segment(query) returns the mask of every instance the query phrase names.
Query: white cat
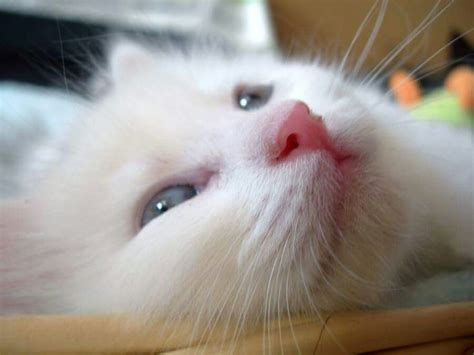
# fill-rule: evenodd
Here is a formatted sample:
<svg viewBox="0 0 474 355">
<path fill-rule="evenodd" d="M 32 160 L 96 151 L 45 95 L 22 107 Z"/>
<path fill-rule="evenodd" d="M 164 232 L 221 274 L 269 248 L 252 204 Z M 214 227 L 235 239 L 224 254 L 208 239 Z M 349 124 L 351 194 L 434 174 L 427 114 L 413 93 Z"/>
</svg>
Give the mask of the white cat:
<svg viewBox="0 0 474 355">
<path fill-rule="evenodd" d="M 111 86 L 73 126 L 57 162 L 48 166 L 43 178 L 31 183 L 31 195 L 1 203 L 0 296 L 2 313 L 89 312 L 142 312 L 150 317 L 178 317 L 186 314 L 198 320 L 231 316 L 243 321 L 289 314 L 306 313 L 377 305 L 387 301 L 396 289 L 428 272 L 474 260 L 473 215 L 473 150 L 471 133 L 440 124 L 417 121 L 377 90 L 346 78 L 337 70 L 309 62 L 288 62 L 269 56 L 229 57 L 216 52 L 184 54 L 178 51 L 148 49 L 130 42 L 121 42 L 112 51 L 106 75 Z"/>
</svg>

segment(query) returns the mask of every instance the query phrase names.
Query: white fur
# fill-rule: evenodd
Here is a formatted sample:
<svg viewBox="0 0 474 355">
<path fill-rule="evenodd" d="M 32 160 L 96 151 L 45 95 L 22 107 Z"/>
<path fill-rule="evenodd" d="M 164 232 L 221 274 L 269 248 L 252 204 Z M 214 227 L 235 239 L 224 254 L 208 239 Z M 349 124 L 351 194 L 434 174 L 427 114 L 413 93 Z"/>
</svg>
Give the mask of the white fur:
<svg viewBox="0 0 474 355">
<path fill-rule="evenodd" d="M 139 312 L 158 317 L 177 317 L 190 314 L 199 322 L 228 316 L 243 320 L 271 317 L 280 314 L 374 306 L 387 299 L 394 289 L 428 271 L 473 259 L 472 134 L 440 124 L 417 121 L 373 89 L 360 86 L 315 63 L 287 62 L 270 57 L 249 57 L 227 58 L 218 54 L 184 55 L 172 52 L 153 52 L 127 44 L 111 54 L 111 86 L 103 98 L 90 104 L 90 109 L 70 131 L 62 163 L 51 166 L 45 179 L 35 183 L 35 193 L 26 200 L 7 203 L 1 216 L 2 250 L 0 293 L 4 312 Z M 263 143 L 273 120 L 271 113 L 285 100 L 298 99 L 307 103 L 313 112 L 321 115 L 334 141 L 356 153 L 358 160 L 350 179 L 343 180 L 329 157 L 321 153 L 303 155 L 272 167 L 265 163 Z M 201 170 L 214 174 L 202 194 L 174 208 L 139 230 L 136 225 L 146 200 L 164 186 L 195 180 Z M 269 104 L 258 110 L 247 112 L 238 110 L 231 99 L 235 87 L 242 83 L 272 83 L 275 89 Z"/>
</svg>

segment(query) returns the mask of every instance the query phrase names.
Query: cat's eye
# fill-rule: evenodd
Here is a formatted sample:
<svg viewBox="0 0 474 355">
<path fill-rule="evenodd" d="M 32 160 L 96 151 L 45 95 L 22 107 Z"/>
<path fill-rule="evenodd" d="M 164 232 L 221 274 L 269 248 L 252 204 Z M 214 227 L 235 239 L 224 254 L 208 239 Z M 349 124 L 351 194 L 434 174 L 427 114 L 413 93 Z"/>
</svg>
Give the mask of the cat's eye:
<svg viewBox="0 0 474 355">
<path fill-rule="evenodd" d="M 235 102 L 238 107 L 243 110 L 252 110 L 260 108 L 268 102 L 273 92 L 273 85 L 250 85 L 248 86 L 242 86 L 237 89 L 235 93 Z"/>
<path fill-rule="evenodd" d="M 167 188 L 154 195 L 150 201 L 146 205 L 141 218 L 140 226 L 142 227 L 155 218 L 160 216 L 170 209 L 192 198 L 197 195 L 197 191 L 195 187 L 190 185 L 179 185 Z"/>
</svg>

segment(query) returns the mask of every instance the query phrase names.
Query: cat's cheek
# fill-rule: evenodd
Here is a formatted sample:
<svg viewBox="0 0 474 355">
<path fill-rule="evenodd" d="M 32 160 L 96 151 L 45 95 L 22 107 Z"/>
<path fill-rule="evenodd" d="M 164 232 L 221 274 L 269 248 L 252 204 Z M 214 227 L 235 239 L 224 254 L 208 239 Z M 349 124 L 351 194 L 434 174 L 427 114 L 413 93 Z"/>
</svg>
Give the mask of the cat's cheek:
<svg viewBox="0 0 474 355">
<path fill-rule="evenodd" d="M 107 297 L 116 308 L 134 311 L 145 311 L 147 317 L 154 312 L 172 312 L 171 306 L 176 307 L 179 299 L 187 302 L 183 306 L 189 307 L 189 299 L 193 299 L 198 305 L 208 294 L 209 287 L 216 282 L 223 286 L 229 278 L 216 280 L 217 275 L 228 275 L 236 258 L 231 256 L 238 249 L 230 247 L 237 240 L 226 238 L 231 230 L 238 233 L 233 227 L 240 228 L 234 220 L 236 209 L 231 207 L 217 193 L 214 196 L 186 204 L 149 223 L 113 257 L 112 263 L 105 267 L 104 278 L 100 283 L 110 285 L 110 296 L 105 295 L 97 302 L 103 302 Z"/>
</svg>

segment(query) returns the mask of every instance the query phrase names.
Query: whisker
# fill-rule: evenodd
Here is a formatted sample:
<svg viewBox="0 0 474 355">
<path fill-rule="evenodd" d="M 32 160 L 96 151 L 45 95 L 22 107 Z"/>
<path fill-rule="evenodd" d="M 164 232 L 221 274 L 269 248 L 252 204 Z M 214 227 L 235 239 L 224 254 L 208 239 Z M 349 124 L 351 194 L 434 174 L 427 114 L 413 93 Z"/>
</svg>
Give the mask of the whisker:
<svg viewBox="0 0 474 355">
<path fill-rule="evenodd" d="M 388 0 L 382 2 L 373 30 L 361 54 L 360 55 L 358 60 L 353 70 L 352 71 L 356 74 L 358 73 L 361 67 L 365 61 L 381 28 L 388 4 Z"/>
<path fill-rule="evenodd" d="M 302 263 L 300 259 L 300 275 L 304 290 L 307 298 L 312 308 L 322 325 L 324 330 L 326 330 L 333 340 L 343 352 L 347 353 L 347 351 L 343 345 L 339 342 L 333 332 L 326 326 L 329 316 L 323 317 L 322 313 L 319 310 L 315 305 L 313 301 L 311 296 L 310 296 L 308 287 L 305 280 L 303 273 Z M 314 257 L 314 252 L 312 249 L 312 242 L 310 248 Z M 318 264 L 318 260 L 315 259 L 314 262 Z"/>
<path fill-rule="evenodd" d="M 324 232 L 319 225 L 320 234 L 322 237 L 326 251 L 330 253 L 332 258 L 342 269 L 348 275 L 363 284 L 367 287 L 376 290 L 392 290 L 392 288 L 388 288 L 382 287 L 376 283 L 364 279 L 351 270 L 339 259 L 338 255 L 334 252 L 327 239 Z M 341 231 L 337 228 L 337 229 L 340 236 L 344 241 L 344 237 Z"/>
<path fill-rule="evenodd" d="M 318 272 L 322 279 L 329 288 L 329 289 L 342 298 L 348 301 L 352 304 L 354 302 L 358 303 L 360 305 L 366 306 L 370 306 L 372 305 L 360 299 L 353 297 L 352 298 L 344 293 L 343 291 L 339 290 L 332 285 L 332 283 L 327 279 L 325 271 L 322 269 L 318 262 L 315 262 L 315 265 L 318 270 Z M 311 244 L 310 245 L 310 250 L 313 256 L 314 260 L 317 260 L 317 256 L 315 256 L 314 251 Z"/>
<path fill-rule="evenodd" d="M 275 258 L 268 280 L 265 296 L 265 318 L 269 319 L 268 320 L 268 323 L 270 322 L 271 314 L 271 288 L 273 276 L 278 260 L 278 258 Z M 271 344 L 270 329 L 269 323 L 268 325 L 266 330 L 264 327 L 264 335 L 267 331 L 268 333 L 268 349 L 271 349 Z M 264 349 L 266 349 L 266 344 L 264 344 Z M 280 253 L 280 257 L 281 259 L 281 255 Z"/>
<path fill-rule="evenodd" d="M 346 52 L 341 62 L 337 71 L 337 73 L 341 73 L 345 67 L 347 61 L 352 51 L 354 46 L 368 22 L 372 14 L 375 10 L 380 0 L 376 0 L 359 26 Z"/>
<path fill-rule="evenodd" d="M 452 0 L 446 5 L 432 18 L 431 17 L 435 12 L 441 1 L 438 0 L 434 7 L 415 29 L 411 34 L 406 37 L 403 41 L 387 54 L 387 56 L 382 59 L 380 63 L 373 68 L 372 71 L 367 74 L 366 79 L 362 80 L 361 86 L 367 85 L 368 86 L 372 83 L 374 79 L 378 77 L 381 72 L 385 69 L 387 65 L 391 63 L 401 51 L 405 48 L 421 33 L 429 26 L 451 6 L 454 0 Z"/>
<path fill-rule="evenodd" d="M 458 63 L 462 62 L 468 58 L 473 57 L 474 55 L 470 54 L 464 56 L 454 60 L 447 61 L 446 63 L 438 64 L 428 71 L 422 73 L 424 74 L 418 76 L 415 72 L 410 75 L 416 75 L 416 80 L 419 81 L 425 78 L 430 76 L 435 73 L 441 70 L 449 67 Z M 400 68 L 399 67 L 399 66 L 396 67 L 380 77 L 374 84 L 374 85 L 378 85 L 389 77 L 396 71 Z"/>
<path fill-rule="evenodd" d="M 356 43 L 369 20 L 376 8 L 380 0 L 376 0 L 371 7 L 359 26 L 348 48 L 338 67 L 334 72 L 334 78 L 339 77 L 344 70 L 349 57 Z M 331 85 L 328 91 L 330 96 L 332 96 L 333 89 L 334 85 L 332 84 Z M 335 83 L 337 81 L 335 80 L 331 83 Z"/>
<path fill-rule="evenodd" d="M 292 321 L 291 319 L 292 319 L 290 311 L 289 302 L 288 292 L 289 280 L 290 272 L 287 272 L 286 283 L 285 289 L 286 307 L 287 315 L 293 340 L 298 353 L 299 354 L 301 354 L 301 350 L 299 346 L 298 340 L 297 340 Z"/>
<path fill-rule="evenodd" d="M 61 29 L 59 23 L 59 21 L 56 17 L 56 24 L 59 40 L 61 58 L 62 66 L 62 73 L 66 92 L 69 93 L 69 87 L 67 77 L 65 61 L 64 52 Z"/>
<path fill-rule="evenodd" d="M 425 60 L 414 68 L 414 69 L 410 71 L 408 76 L 395 86 L 389 90 L 388 91 L 384 96 L 385 97 L 396 89 L 405 84 L 410 78 L 413 75 L 428 62 L 446 48 L 450 46 L 452 43 L 465 36 L 471 32 L 474 31 L 474 28 L 472 28 L 456 37 L 443 46 L 437 50 L 430 56 Z"/>
</svg>

